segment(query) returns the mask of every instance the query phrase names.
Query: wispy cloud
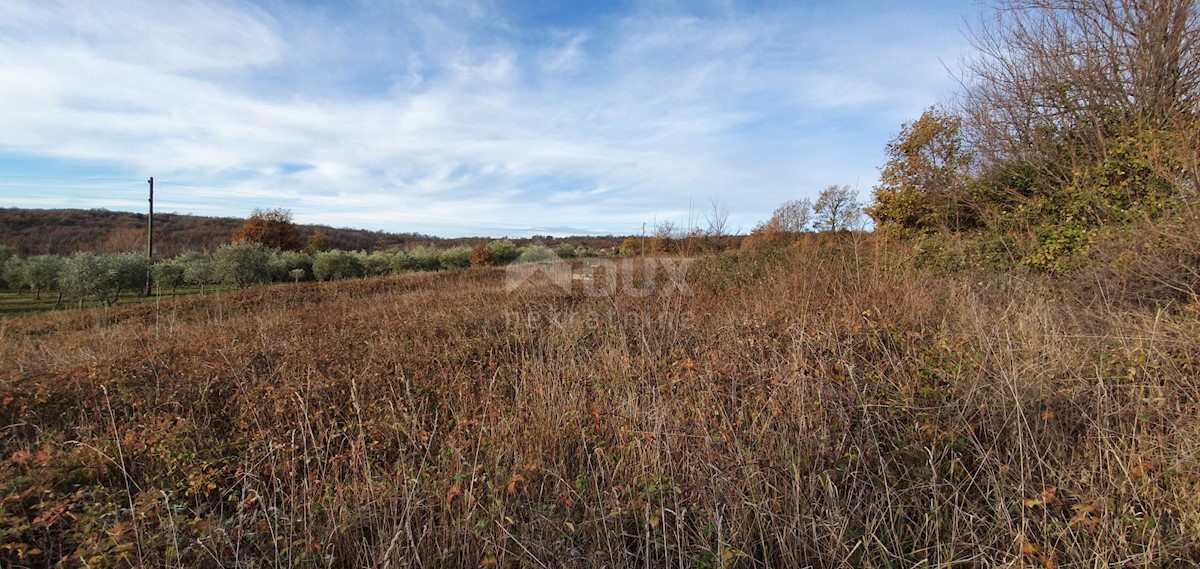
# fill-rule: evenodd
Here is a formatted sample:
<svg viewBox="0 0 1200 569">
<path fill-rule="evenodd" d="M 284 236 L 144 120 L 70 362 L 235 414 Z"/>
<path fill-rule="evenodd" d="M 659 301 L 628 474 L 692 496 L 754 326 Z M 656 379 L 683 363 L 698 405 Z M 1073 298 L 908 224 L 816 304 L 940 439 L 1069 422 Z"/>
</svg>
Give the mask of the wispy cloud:
<svg viewBox="0 0 1200 569">
<path fill-rule="evenodd" d="M 52 158 L 77 166 L 89 164 L 162 180 L 166 204 L 174 195 L 183 211 L 244 215 L 252 205 L 292 207 L 301 221 L 454 234 L 535 232 L 553 227 L 606 232 L 631 232 L 646 221 L 680 215 L 692 200 L 716 197 L 731 205 L 737 222 L 747 227 L 784 199 L 813 194 L 829 183 L 873 183 L 883 144 L 900 122 L 941 98 L 950 84 L 939 61 L 954 57 L 962 44 L 953 5 L 872 10 L 828 7 L 818 13 L 784 4 L 753 8 L 682 9 L 656 4 L 635 6 L 567 25 L 489 2 L 358 2 L 349 7 L 271 2 L 79 3 L 11 0 L 0 26 L 0 155 Z"/>
</svg>

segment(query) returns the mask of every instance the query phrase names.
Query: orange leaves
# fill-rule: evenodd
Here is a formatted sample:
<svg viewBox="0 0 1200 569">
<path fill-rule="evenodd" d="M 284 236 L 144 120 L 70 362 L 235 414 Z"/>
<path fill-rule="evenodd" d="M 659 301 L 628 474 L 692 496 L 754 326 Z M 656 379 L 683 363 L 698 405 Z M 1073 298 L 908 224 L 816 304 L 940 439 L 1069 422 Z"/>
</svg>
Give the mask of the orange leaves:
<svg viewBox="0 0 1200 569">
<path fill-rule="evenodd" d="M 510 495 L 514 495 L 519 491 L 523 490 L 528 481 L 524 476 L 515 473 L 510 479 L 507 485 L 507 493 Z"/>
<path fill-rule="evenodd" d="M 446 497 L 446 505 L 448 506 L 452 504 L 455 499 L 459 497 L 462 493 L 462 488 L 460 484 L 454 484 L 448 491 Z"/>
<path fill-rule="evenodd" d="M 1023 505 L 1027 508 L 1049 507 L 1057 504 L 1057 487 L 1050 486 L 1043 489 L 1040 495 L 1023 500 Z"/>
</svg>

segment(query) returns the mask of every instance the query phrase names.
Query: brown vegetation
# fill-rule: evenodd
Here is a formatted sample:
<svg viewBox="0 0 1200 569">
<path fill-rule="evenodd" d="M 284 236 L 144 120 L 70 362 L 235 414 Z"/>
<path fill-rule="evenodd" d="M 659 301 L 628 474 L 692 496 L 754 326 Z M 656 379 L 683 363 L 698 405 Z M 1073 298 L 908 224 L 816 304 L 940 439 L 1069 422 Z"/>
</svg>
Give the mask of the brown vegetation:
<svg viewBox="0 0 1200 569">
<path fill-rule="evenodd" d="M 840 245 L 786 248 L 701 259 L 688 272 L 693 294 L 599 297 L 552 288 L 506 293 L 499 269 L 259 288 L 220 296 L 6 321 L 0 329 L 0 454 L 3 458 L 0 560 L 7 565 L 96 564 L 151 566 L 763 566 L 1179 566 L 1200 560 L 1200 426 L 1198 311 L 1097 302 L 1098 294 L 1041 276 L 1009 274 L 938 276 L 904 262 L 903 250 L 846 235 Z"/>
<path fill-rule="evenodd" d="M 0 245 L 7 245 L 22 257 L 43 254 L 68 255 L 78 251 L 105 253 L 144 250 L 146 221 L 144 214 L 99 210 L 57 209 L 51 210 L 0 208 Z M 155 250 L 158 257 L 174 257 L 186 251 L 212 251 L 231 240 L 231 234 L 245 223 L 246 219 L 207 217 L 155 212 Z M 318 233 L 323 233 L 324 250 L 368 251 L 392 248 L 408 249 L 432 245 L 443 247 L 463 245 L 471 246 L 488 240 L 484 238 L 447 239 L 411 233 L 391 233 L 310 225 L 297 225 L 302 238 L 306 242 Z M 617 248 L 622 238 L 610 236 L 581 236 L 565 238 L 545 236 L 512 239 L 518 246 L 537 242 L 552 246 L 566 242 L 596 250 Z"/>
</svg>

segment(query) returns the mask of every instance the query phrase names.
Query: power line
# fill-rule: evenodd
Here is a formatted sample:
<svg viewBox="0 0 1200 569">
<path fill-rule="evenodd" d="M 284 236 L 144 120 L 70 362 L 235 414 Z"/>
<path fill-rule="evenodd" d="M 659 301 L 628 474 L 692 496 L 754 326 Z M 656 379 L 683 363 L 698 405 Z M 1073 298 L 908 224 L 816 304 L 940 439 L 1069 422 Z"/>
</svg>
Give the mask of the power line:
<svg viewBox="0 0 1200 569">
<path fill-rule="evenodd" d="M 24 179 L 47 180 L 64 180 L 87 181 L 104 181 L 127 182 L 141 182 L 141 180 L 132 179 L 116 178 L 84 177 L 47 176 L 17 175 L 8 175 L 0 174 L 0 178 L 9 179 Z"/>
</svg>

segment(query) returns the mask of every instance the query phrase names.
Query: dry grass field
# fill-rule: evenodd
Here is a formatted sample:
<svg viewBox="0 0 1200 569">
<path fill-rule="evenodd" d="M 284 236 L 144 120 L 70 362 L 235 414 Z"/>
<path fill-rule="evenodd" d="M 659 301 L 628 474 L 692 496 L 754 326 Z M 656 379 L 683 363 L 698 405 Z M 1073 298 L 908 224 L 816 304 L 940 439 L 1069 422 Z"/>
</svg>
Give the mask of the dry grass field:
<svg viewBox="0 0 1200 569">
<path fill-rule="evenodd" d="M 598 295 L 547 287 L 507 291 L 502 269 L 481 269 L 330 283 L 290 285 L 0 321 L 0 564 L 9 567 L 842 567 L 1164 567 L 1196 565 L 1200 556 L 1200 312 L 1183 308 L 1143 308 L 1068 294 L 1051 279 L 1011 273 L 940 276 L 903 261 L 897 251 L 849 240 L 846 244 L 705 257 L 689 265 L 686 291 L 660 283 L 651 295 Z"/>
</svg>

